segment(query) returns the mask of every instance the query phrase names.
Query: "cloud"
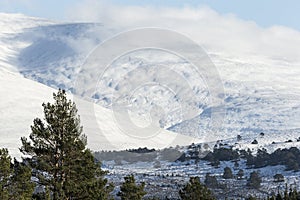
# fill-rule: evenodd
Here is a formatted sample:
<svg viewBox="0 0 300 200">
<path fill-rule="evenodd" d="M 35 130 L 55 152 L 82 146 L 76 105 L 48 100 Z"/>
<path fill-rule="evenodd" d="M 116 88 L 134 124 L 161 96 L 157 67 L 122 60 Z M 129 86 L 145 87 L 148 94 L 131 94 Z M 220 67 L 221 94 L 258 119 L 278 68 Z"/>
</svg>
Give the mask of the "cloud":
<svg viewBox="0 0 300 200">
<path fill-rule="evenodd" d="M 232 14 L 220 14 L 208 7 L 203 6 L 195 7 L 186 6 L 181 8 L 167 7 L 145 6 L 114 5 L 106 1 L 86 0 L 76 4 L 67 11 L 66 15 L 70 20 L 77 21 L 89 21 L 102 23 L 107 27 L 112 27 L 118 30 L 123 31 L 134 28 L 149 27 L 158 27 L 170 29 L 185 34 L 201 45 L 210 52 L 214 52 L 225 54 L 232 57 L 244 57 L 250 59 L 257 57 L 275 60 L 278 59 L 290 62 L 300 62 L 300 32 L 287 27 L 273 25 L 275 26 L 264 28 L 260 27 L 254 22 L 240 19 Z"/>
</svg>

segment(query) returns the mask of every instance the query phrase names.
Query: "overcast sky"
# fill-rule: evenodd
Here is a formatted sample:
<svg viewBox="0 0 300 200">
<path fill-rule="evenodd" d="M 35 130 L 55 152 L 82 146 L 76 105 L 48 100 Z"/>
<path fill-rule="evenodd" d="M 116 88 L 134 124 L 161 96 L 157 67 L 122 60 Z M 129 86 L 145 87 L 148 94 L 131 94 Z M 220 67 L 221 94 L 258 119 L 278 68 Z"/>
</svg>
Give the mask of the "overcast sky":
<svg viewBox="0 0 300 200">
<path fill-rule="evenodd" d="M 252 59 L 251 55 L 259 55 L 272 60 L 278 59 L 293 62 L 300 62 L 300 24 L 297 19 L 300 19 L 300 1 L 296 0 L 204 0 L 154 0 L 150 1 L 136 0 L 110 0 L 110 1 L 98 0 L 0 0 L 0 12 L 21 13 L 31 16 L 70 22 L 74 21 L 79 22 L 98 22 L 104 25 L 107 30 L 126 31 L 134 28 L 151 27 L 165 28 L 173 30 L 186 35 L 211 52 L 224 52 L 229 55 L 243 55 L 248 59 Z"/>
<path fill-rule="evenodd" d="M 92 6 L 94 4 L 108 4 L 120 6 L 136 6 L 160 8 L 172 8 L 195 7 L 208 7 L 221 14 L 231 14 L 241 19 L 253 21 L 258 25 L 266 28 L 275 25 L 285 26 L 296 29 L 300 31 L 300 25 L 299 21 L 300 17 L 300 0 L 225 0 L 227 1 L 219 0 L 153 0 L 149 1 L 143 0 L 112 0 L 108 1 L 98 0 L 0 0 L 0 12 L 18 13 L 22 13 L 27 15 L 58 20 L 68 20 L 75 19 L 73 13 L 78 10 L 78 7 L 87 7 L 86 5 Z M 82 20 L 92 19 L 91 17 L 83 16 Z M 77 15 L 76 20 L 80 20 L 81 15 Z M 99 10 L 99 12 L 103 12 L 103 10 Z"/>
</svg>

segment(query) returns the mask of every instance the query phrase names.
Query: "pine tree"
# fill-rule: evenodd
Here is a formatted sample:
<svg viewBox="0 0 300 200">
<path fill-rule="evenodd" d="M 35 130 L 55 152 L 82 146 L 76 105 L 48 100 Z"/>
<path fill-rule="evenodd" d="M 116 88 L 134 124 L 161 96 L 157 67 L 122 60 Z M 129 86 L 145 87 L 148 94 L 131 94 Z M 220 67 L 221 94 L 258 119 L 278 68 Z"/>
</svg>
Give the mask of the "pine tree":
<svg viewBox="0 0 300 200">
<path fill-rule="evenodd" d="M 284 176 L 281 174 L 276 174 L 272 177 L 274 178 L 274 182 L 284 182 Z"/>
<path fill-rule="evenodd" d="M 283 193 L 278 192 L 276 196 L 274 195 L 271 197 L 266 198 L 269 200 L 297 200 L 299 200 L 300 198 L 300 194 L 297 190 L 296 188 L 289 187 L 291 188 L 288 189 L 287 183 L 285 189 Z"/>
<path fill-rule="evenodd" d="M 257 198 L 250 195 L 247 199 L 246 197 L 246 200 L 257 200 Z"/>
<path fill-rule="evenodd" d="M 15 158 L 12 165 L 11 158 L 8 153 L 8 149 L 0 149 L 0 189 L 1 187 L 0 194 L 0 199 L 3 200 L 13 199 L 16 200 L 31 200 L 34 189 L 35 184 L 31 181 L 32 171 L 30 166 L 24 162 L 18 162 Z"/>
<path fill-rule="evenodd" d="M 140 185 L 138 185 L 135 183 L 135 179 L 133 175 L 129 175 L 125 177 L 124 178 L 125 182 L 121 185 L 120 190 L 117 195 L 117 196 L 121 197 L 121 200 L 141 200 L 146 193 L 144 190 L 145 184 L 143 181 Z"/>
<path fill-rule="evenodd" d="M 255 172 L 251 172 L 250 175 L 250 179 L 249 177 L 247 185 L 252 188 L 257 189 L 259 189 L 261 185 L 262 180 L 260 176 L 259 177 L 259 173 L 254 171 Z"/>
<path fill-rule="evenodd" d="M 8 150 L 6 149 L 0 149 L 0 199 L 3 200 L 9 199 L 9 180 L 12 172 L 11 167 L 11 158 L 8 153 Z"/>
<path fill-rule="evenodd" d="M 276 197 L 276 200 L 283 200 L 283 199 L 280 193 L 278 193 Z"/>
<path fill-rule="evenodd" d="M 31 167 L 26 164 L 26 162 L 18 162 L 15 158 L 14 160 L 13 169 L 13 173 L 11 177 L 10 192 L 10 194 L 14 197 L 13 199 L 27 200 L 31 200 L 34 190 L 35 185 L 31 180 L 32 175 L 32 171 Z"/>
<path fill-rule="evenodd" d="M 244 175 L 244 171 L 241 169 L 240 169 L 237 174 L 237 179 L 239 180 L 243 179 Z"/>
<path fill-rule="evenodd" d="M 199 177 L 191 177 L 189 181 L 179 192 L 179 194 L 182 200 L 213 200 L 215 199 L 212 194 L 210 190 L 204 185 L 200 183 Z"/>
<path fill-rule="evenodd" d="M 44 191 L 35 192 L 32 197 L 32 200 L 51 200 L 51 197 L 49 187 L 45 187 L 44 190 Z"/>
<path fill-rule="evenodd" d="M 225 167 L 224 169 L 223 176 L 224 179 L 232 179 L 233 177 L 232 171 L 229 167 Z"/>
<path fill-rule="evenodd" d="M 237 141 L 239 141 L 243 138 L 242 137 L 241 135 L 237 135 Z"/>
<path fill-rule="evenodd" d="M 22 144 L 21 151 L 23 154 L 31 156 L 31 163 L 33 167 L 40 185 L 48 187 L 54 200 L 68 199 L 72 199 L 76 197 L 76 199 L 102 199 L 107 197 L 112 188 L 112 185 L 107 186 L 107 180 L 102 177 L 107 173 L 100 168 L 100 163 L 96 163 L 94 157 L 89 149 L 86 148 L 86 137 L 82 133 L 82 126 L 80 126 L 80 120 L 75 103 L 67 99 L 66 94 L 64 90 L 59 90 L 57 94 L 53 94 L 54 103 L 43 103 L 44 115 L 44 120 L 38 118 L 34 119 L 29 140 L 24 137 L 21 138 Z"/>
<path fill-rule="evenodd" d="M 206 173 L 205 179 L 204 182 L 207 187 L 213 188 L 217 188 L 219 185 L 219 184 L 216 177 L 210 174 L 211 173 Z"/>
</svg>

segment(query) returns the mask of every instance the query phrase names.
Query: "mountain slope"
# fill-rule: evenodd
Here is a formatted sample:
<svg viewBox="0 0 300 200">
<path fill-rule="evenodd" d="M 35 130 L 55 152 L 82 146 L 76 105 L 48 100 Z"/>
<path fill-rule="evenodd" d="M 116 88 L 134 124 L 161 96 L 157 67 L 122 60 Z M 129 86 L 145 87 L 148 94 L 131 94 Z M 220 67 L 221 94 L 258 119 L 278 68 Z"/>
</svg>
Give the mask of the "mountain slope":
<svg viewBox="0 0 300 200">
<path fill-rule="evenodd" d="M 89 76 L 85 77 L 87 84 L 84 93 L 78 94 L 80 98 L 87 99 L 109 109 L 113 108 L 112 103 L 126 86 L 121 84 L 123 80 L 146 80 L 151 75 L 156 75 L 150 69 L 154 66 L 167 66 L 180 75 L 190 86 L 195 95 L 185 103 L 197 107 L 196 114 L 187 119 L 181 116 L 181 104 L 176 95 L 171 92 L 167 88 L 144 86 L 137 88 L 138 92 L 126 97 L 131 103 L 130 111 L 137 118 L 149 119 L 149 114 L 154 105 L 158 105 L 164 108 L 165 116 L 158 112 L 156 117 L 160 117 L 160 126 L 171 131 L 199 138 L 203 140 L 222 140 L 226 139 L 233 142 L 238 134 L 242 135 L 245 140 L 244 145 L 246 145 L 262 131 L 267 135 L 260 141 L 268 146 L 272 141 L 284 142 L 289 139 L 295 140 L 299 136 L 300 122 L 300 63 L 289 59 L 259 55 L 250 55 L 246 57 L 241 55 L 229 56 L 226 52 L 208 51 L 208 54 L 218 70 L 224 89 L 225 94 L 220 94 L 224 99 L 224 107 L 226 111 L 222 126 L 208 138 L 206 134 L 210 131 L 211 109 L 223 105 L 211 105 L 209 100 L 210 96 L 205 80 L 195 74 L 190 63 L 183 59 L 163 51 L 155 50 L 151 51 L 143 50 L 124 55 L 115 60 L 103 76 L 96 82 L 90 81 Z M 82 71 L 81 67 L 86 57 L 95 46 L 109 37 L 118 32 L 116 28 L 105 27 L 100 24 L 86 23 L 62 23 L 33 18 L 22 15 L 0 14 L 0 69 L 12 72 L 18 72 L 30 79 L 55 88 L 62 88 L 75 93 L 76 78 Z M 96 110 L 88 110 L 96 114 L 84 117 L 82 115 L 82 120 L 102 117 L 101 113 L 111 112 L 95 104 Z M 11 94 L 7 88 L 1 87 L 3 93 Z M 37 105 L 49 98 L 36 97 L 40 101 Z M 124 142 L 126 138 L 114 138 L 119 142 Z M 178 82 L 174 86 L 182 88 L 182 83 Z M 2 125 L 1 130 L 13 130 Z M 27 92 L 26 96 L 33 96 L 33 91 Z M 111 124 L 114 130 L 119 124 Z M 12 82 L 3 78 L 2 83 L 8 82 Z M 103 119 L 112 122 L 113 118 Z M 19 101 L 12 98 L 11 102 Z M 26 86 L 19 91 L 26 90 Z M 34 109 L 23 107 L 26 110 Z M 5 102 L 1 107 L 6 107 Z M 94 132 L 92 127 L 89 132 Z M 93 70 L 97 72 L 97 67 Z M 37 91 L 39 86 L 35 86 Z"/>
<path fill-rule="evenodd" d="M 13 156 L 20 156 L 18 149 L 20 146 L 20 138 L 23 136 L 28 136 L 30 132 L 30 126 L 35 117 L 43 118 L 43 113 L 41 104 L 44 102 L 52 102 L 52 94 L 56 90 L 44 85 L 24 78 L 19 74 L 5 70 L 0 68 L 0 92 L 2 96 L 0 100 L 0 120 L 1 124 L 0 133 L 0 146 L 8 148 Z M 74 100 L 78 107 L 84 129 L 84 133 L 88 136 L 88 147 L 94 150 L 116 150 L 134 148 L 142 146 L 153 148 L 163 148 L 173 144 L 186 145 L 196 141 L 192 138 L 160 129 L 152 138 L 145 139 L 141 138 L 133 138 L 122 131 L 115 122 L 113 113 L 111 111 L 100 106 L 94 105 L 92 103 L 81 100 L 74 97 Z M 93 106 L 94 113 L 90 113 L 85 109 L 89 106 Z M 144 122 L 136 118 L 136 122 L 141 124 Z M 93 123 L 92 119 L 96 119 L 95 123 Z"/>
</svg>

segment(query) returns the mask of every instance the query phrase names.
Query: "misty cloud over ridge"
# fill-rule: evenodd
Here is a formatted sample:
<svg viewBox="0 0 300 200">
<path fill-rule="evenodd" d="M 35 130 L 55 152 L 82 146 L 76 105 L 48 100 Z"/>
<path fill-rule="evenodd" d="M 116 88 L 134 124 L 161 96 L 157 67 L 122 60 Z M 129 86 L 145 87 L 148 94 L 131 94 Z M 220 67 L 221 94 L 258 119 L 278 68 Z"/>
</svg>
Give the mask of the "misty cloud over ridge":
<svg viewBox="0 0 300 200">
<path fill-rule="evenodd" d="M 182 8 L 168 7 L 142 6 L 136 6 L 116 5 L 106 2 L 101 2 L 94 0 L 86 0 L 79 4 L 76 4 L 65 13 L 71 21 L 98 22 L 108 27 L 112 27 L 116 30 L 124 31 L 136 28 L 149 27 L 167 28 L 186 35 L 198 43 L 210 52 L 224 54 L 231 57 L 241 57 L 245 59 L 254 59 L 257 57 L 294 63 L 300 62 L 300 32 L 290 28 L 276 25 L 266 28 L 260 27 L 253 21 L 248 21 L 240 19 L 232 14 L 227 14 L 223 15 L 206 6 L 193 7 L 187 6 Z"/>
</svg>

